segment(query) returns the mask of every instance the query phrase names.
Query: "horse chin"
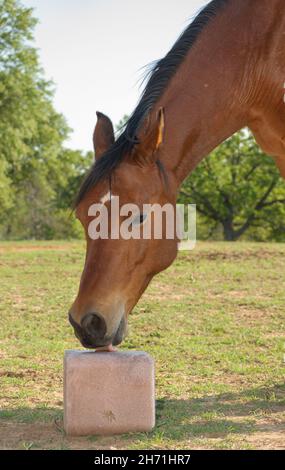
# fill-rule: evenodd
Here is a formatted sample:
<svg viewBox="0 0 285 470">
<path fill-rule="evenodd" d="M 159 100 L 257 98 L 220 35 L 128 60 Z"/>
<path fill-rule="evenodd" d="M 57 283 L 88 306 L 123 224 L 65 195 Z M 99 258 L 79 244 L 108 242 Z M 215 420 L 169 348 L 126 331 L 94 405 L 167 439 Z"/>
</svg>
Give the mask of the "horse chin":
<svg viewBox="0 0 285 470">
<path fill-rule="evenodd" d="M 124 314 L 121 321 L 116 334 L 112 342 L 113 347 L 114 346 L 117 346 L 122 343 L 126 335 L 127 326 L 127 322 Z"/>
<path fill-rule="evenodd" d="M 89 341 L 82 340 L 79 338 L 78 338 L 80 342 L 83 347 L 89 350 L 93 350 L 97 352 L 115 352 L 116 348 L 114 347 L 112 343 L 111 343 L 104 345 L 92 345 L 92 343 L 87 342 Z"/>
</svg>

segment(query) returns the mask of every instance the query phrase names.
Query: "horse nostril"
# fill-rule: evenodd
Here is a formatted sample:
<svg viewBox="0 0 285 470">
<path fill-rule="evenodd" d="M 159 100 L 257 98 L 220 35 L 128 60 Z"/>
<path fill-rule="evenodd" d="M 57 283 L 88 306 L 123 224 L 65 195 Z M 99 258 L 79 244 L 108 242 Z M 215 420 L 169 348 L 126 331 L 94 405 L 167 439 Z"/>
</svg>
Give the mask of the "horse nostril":
<svg viewBox="0 0 285 470">
<path fill-rule="evenodd" d="M 82 319 L 81 325 L 85 333 L 92 338 L 97 339 L 102 339 L 105 337 L 107 330 L 106 323 L 103 317 L 96 313 L 97 314 L 93 313 L 87 315 Z"/>
</svg>

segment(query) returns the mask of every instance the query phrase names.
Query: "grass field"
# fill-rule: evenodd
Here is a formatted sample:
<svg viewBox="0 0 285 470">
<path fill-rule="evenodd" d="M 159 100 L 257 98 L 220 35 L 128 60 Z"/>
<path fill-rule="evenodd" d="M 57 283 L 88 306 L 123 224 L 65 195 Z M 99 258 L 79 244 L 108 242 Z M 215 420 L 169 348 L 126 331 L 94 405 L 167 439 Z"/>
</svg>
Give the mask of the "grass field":
<svg viewBox="0 0 285 470">
<path fill-rule="evenodd" d="M 199 244 L 194 252 L 181 254 L 173 266 L 155 279 L 130 318 L 130 333 L 122 348 L 144 350 L 153 355 L 156 361 L 157 407 L 157 426 L 152 433 L 108 437 L 67 438 L 62 428 L 62 360 L 65 349 L 80 348 L 67 321 L 67 311 L 76 293 L 85 253 L 83 243 L 48 242 L 0 243 L 0 378 L 1 388 L 0 407 L 0 447 L 18 449 L 276 449 L 285 448 L 285 390 L 284 371 L 285 337 L 284 332 L 285 282 L 285 245 L 249 244 Z"/>
</svg>

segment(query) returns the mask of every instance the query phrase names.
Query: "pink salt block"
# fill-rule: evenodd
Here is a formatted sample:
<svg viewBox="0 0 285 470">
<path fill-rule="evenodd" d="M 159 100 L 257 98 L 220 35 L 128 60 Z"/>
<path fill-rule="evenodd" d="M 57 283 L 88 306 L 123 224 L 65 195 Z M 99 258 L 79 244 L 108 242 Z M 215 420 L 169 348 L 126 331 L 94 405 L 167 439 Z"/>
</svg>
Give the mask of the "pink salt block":
<svg viewBox="0 0 285 470">
<path fill-rule="evenodd" d="M 64 428 L 67 434 L 75 436 L 94 435 L 108 435 L 135 432 L 150 432 L 155 425 L 155 394 L 154 361 L 146 352 L 103 352 L 97 353 L 85 351 L 70 351 L 65 351 L 64 364 Z"/>
</svg>

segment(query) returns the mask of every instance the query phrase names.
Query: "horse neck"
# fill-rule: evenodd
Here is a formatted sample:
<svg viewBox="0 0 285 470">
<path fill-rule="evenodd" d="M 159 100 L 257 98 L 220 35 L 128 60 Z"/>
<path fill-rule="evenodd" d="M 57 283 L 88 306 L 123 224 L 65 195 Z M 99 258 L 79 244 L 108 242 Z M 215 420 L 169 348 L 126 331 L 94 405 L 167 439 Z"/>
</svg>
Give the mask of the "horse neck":
<svg viewBox="0 0 285 470">
<path fill-rule="evenodd" d="M 240 1 L 229 3 L 204 29 L 194 45 L 189 51 L 184 61 L 170 82 L 168 87 L 155 106 L 154 113 L 162 106 L 165 111 L 165 135 L 160 157 L 166 168 L 175 174 L 178 186 L 203 158 L 222 142 L 247 124 L 251 107 L 250 101 L 255 84 L 258 71 L 257 58 L 255 54 L 256 46 L 256 37 L 261 31 L 252 31 L 255 18 L 265 37 L 276 17 L 272 18 L 273 13 L 266 2 L 253 2 Z"/>
</svg>

